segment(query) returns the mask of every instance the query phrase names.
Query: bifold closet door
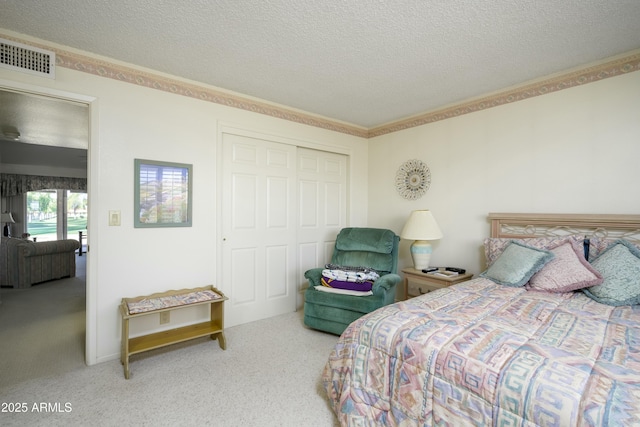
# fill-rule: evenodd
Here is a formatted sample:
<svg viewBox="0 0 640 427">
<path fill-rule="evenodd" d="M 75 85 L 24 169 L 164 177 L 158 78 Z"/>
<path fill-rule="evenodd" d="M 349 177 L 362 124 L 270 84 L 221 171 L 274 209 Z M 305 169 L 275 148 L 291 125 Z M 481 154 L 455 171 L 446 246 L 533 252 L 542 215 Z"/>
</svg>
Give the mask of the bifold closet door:
<svg viewBox="0 0 640 427">
<path fill-rule="evenodd" d="M 223 133 L 222 256 L 222 272 L 223 288 L 230 299 L 225 307 L 226 327 L 245 323 L 294 311 L 296 302 L 296 275 L 297 269 L 296 246 L 296 147 L 259 138 Z"/>
<path fill-rule="evenodd" d="M 302 148 L 298 148 L 298 175 L 297 179 L 298 191 L 298 263 L 299 267 L 298 282 L 300 291 L 306 287 L 306 280 L 303 273 L 308 269 L 321 266 L 330 261 L 335 243 L 335 239 L 340 230 L 346 226 L 347 212 L 347 155 Z M 296 305 L 299 310 L 303 305 L 303 295 L 299 291 Z"/>
</svg>

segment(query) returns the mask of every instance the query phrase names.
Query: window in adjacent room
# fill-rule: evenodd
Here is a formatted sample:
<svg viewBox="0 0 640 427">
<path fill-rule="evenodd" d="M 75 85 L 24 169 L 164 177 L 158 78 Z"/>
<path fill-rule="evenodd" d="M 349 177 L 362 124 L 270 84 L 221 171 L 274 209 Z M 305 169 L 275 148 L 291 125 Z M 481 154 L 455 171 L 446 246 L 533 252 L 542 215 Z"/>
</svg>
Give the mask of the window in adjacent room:
<svg viewBox="0 0 640 427">
<path fill-rule="evenodd" d="M 86 237 L 87 231 L 87 193 L 65 190 L 42 190 L 27 192 L 27 232 L 38 241 L 49 241 L 69 238 L 80 239 L 79 235 L 81 231 Z"/>
</svg>

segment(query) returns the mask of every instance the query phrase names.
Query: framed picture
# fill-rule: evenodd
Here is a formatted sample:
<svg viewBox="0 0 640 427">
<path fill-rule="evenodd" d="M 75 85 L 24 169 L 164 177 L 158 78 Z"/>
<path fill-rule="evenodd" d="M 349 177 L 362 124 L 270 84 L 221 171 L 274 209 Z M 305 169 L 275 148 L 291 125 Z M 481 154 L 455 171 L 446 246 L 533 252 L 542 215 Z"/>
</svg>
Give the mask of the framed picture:
<svg viewBox="0 0 640 427">
<path fill-rule="evenodd" d="M 138 159 L 134 159 L 135 182 L 134 193 L 134 228 L 164 227 L 192 227 L 192 186 L 193 176 L 192 165 L 176 163 Z"/>
</svg>

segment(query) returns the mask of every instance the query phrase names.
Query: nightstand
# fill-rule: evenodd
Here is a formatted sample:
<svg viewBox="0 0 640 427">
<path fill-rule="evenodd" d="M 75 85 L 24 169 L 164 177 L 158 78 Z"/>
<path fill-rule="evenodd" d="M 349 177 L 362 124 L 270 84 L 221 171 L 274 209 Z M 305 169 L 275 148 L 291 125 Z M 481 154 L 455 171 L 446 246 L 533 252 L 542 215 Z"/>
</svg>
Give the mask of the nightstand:
<svg viewBox="0 0 640 427">
<path fill-rule="evenodd" d="M 406 268 L 401 270 L 405 276 L 404 281 L 405 299 L 415 297 L 420 295 L 426 293 L 470 280 L 474 275 L 470 273 L 461 274 L 456 276 L 448 277 L 439 276 L 432 274 L 423 273 L 422 271 L 411 268 Z"/>
</svg>

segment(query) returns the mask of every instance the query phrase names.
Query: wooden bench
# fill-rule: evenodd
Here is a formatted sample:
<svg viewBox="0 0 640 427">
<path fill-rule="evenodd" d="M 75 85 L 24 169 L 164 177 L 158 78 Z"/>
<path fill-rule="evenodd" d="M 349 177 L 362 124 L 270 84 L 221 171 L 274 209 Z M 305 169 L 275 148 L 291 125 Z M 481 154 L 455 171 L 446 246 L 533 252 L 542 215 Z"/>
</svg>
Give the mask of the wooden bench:
<svg viewBox="0 0 640 427">
<path fill-rule="evenodd" d="M 120 307 L 122 322 L 121 362 L 124 367 L 124 375 L 127 380 L 130 376 L 129 363 L 130 355 L 209 335 L 213 339 L 217 339 L 221 348 L 226 350 L 226 340 L 224 334 L 224 301 L 228 299 L 224 294 L 213 286 L 208 286 L 189 289 L 175 290 L 132 298 L 123 298 Z M 131 338 L 129 336 L 129 320 L 135 318 L 203 304 L 210 304 L 210 320 L 203 322 L 161 331 Z"/>
</svg>

